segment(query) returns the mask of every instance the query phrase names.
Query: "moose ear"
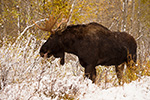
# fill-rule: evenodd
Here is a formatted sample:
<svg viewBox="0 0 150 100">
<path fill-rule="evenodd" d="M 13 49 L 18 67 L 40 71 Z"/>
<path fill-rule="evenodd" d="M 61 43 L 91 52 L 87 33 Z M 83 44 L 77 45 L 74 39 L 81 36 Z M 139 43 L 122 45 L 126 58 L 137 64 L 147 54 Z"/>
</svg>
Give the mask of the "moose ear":
<svg viewBox="0 0 150 100">
<path fill-rule="evenodd" d="M 67 23 L 63 22 L 65 23 L 63 23 L 59 26 L 57 30 L 63 32 L 67 27 Z"/>
</svg>

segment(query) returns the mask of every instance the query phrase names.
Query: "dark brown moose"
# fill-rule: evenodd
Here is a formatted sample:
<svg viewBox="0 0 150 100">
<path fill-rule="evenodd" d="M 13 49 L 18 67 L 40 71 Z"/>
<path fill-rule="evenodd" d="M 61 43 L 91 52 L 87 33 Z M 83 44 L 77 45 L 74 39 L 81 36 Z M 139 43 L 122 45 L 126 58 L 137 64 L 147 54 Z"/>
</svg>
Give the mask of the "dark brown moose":
<svg viewBox="0 0 150 100">
<path fill-rule="evenodd" d="M 93 22 L 87 24 L 83 24 L 73 25 L 66 26 L 67 21 L 63 21 L 59 24 L 55 30 L 53 29 L 55 24 L 56 24 L 58 19 L 59 19 L 60 15 L 59 14 L 58 18 L 55 18 L 51 16 L 49 18 L 45 23 L 45 27 L 38 26 L 35 22 L 35 24 L 39 29 L 50 32 L 52 33 L 48 39 L 42 46 L 40 50 L 40 54 L 43 58 L 44 56 L 48 57 L 51 57 L 52 55 L 57 58 L 61 58 L 60 62 L 63 66 L 64 62 L 64 56 L 65 52 L 74 54 L 74 55 L 78 56 L 80 63 L 85 69 L 85 75 L 91 79 L 94 83 L 96 80 L 96 71 L 95 67 L 98 65 L 104 65 L 106 66 L 115 65 L 117 76 L 119 80 L 119 85 L 121 80 L 124 66 L 123 65 L 125 63 L 127 63 L 128 59 L 128 54 L 130 54 L 134 62 L 136 62 L 136 53 L 137 45 L 135 40 L 132 36 L 125 32 L 112 32 L 108 29 L 100 24 Z M 121 68 L 119 65 L 122 64 Z"/>
</svg>

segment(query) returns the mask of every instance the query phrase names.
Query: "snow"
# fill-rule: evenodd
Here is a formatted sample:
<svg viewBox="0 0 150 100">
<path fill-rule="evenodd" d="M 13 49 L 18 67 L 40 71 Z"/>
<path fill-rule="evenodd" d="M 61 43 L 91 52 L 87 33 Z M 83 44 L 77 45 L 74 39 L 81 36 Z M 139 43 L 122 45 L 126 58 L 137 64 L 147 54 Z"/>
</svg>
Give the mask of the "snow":
<svg viewBox="0 0 150 100">
<path fill-rule="evenodd" d="M 139 80 L 131 82 L 130 84 L 124 84 L 124 86 L 113 87 L 105 90 L 104 88 L 104 90 L 98 89 L 96 92 L 95 90 L 92 94 L 89 90 L 90 93 L 86 92 L 88 93 L 81 99 L 84 100 L 150 100 L 150 77 L 147 77 L 143 78 L 138 81 Z"/>
<path fill-rule="evenodd" d="M 14 100 L 18 99 L 27 100 L 27 99 L 32 100 L 40 100 L 44 99 L 45 100 L 49 100 L 53 99 L 54 100 L 58 100 L 61 93 L 61 96 L 65 96 L 65 94 L 71 95 L 77 94 L 75 98 L 73 99 L 86 100 L 150 100 L 150 76 L 147 76 L 132 82 L 128 84 L 124 84 L 124 86 L 111 87 L 107 89 L 102 89 L 96 85 L 92 83 L 89 79 L 82 80 L 82 77 L 73 77 L 67 76 L 62 80 L 56 80 L 58 79 L 53 80 L 55 84 L 53 84 L 52 80 L 51 82 L 45 77 L 44 76 L 42 80 L 39 89 L 37 89 L 39 83 L 37 82 L 23 82 L 20 84 L 11 84 L 7 86 L 2 90 L 0 92 L 0 100 Z M 52 94 L 51 96 L 48 96 L 48 95 L 51 89 L 54 93 L 53 96 L 56 95 L 55 98 L 51 98 Z M 48 86 L 43 84 L 49 84 Z M 44 95 L 48 94 L 47 95 L 47 96 Z M 50 82 L 48 83 L 45 82 Z M 53 87 L 53 91 L 52 89 Z"/>
</svg>

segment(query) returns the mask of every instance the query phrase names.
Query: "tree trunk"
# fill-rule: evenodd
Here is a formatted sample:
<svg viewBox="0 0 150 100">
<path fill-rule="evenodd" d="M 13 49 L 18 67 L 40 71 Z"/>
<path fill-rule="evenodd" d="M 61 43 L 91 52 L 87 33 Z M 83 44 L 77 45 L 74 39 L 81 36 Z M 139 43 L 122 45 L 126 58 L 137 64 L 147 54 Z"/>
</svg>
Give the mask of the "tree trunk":
<svg viewBox="0 0 150 100">
<path fill-rule="evenodd" d="M 127 18 L 128 5 L 128 0 L 123 0 L 123 11 L 122 9 L 123 15 L 122 26 L 121 31 L 126 31 Z"/>
<path fill-rule="evenodd" d="M 134 23 L 133 20 L 134 22 L 135 9 L 135 0 L 132 0 L 132 6 L 131 11 L 132 9 L 131 13 L 132 13 L 130 20 L 131 22 L 131 26 L 129 32 L 130 33 L 132 33 L 134 28 L 133 27 Z M 134 35 L 135 35 L 135 34 L 134 33 Z"/>
<path fill-rule="evenodd" d="M 17 11 L 18 15 L 17 22 L 18 31 L 18 35 L 19 35 L 21 31 L 20 22 L 20 16 L 21 18 L 20 11 L 20 5 L 15 6 L 17 7 Z"/>
<path fill-rule="evenodd" d="M 1 7 L 0 12 L 2 13 L 0 13 L 3 21 L 2 25 L 0 29 L 2 29 L 0 32 L 1 32 L 0 37 L 1 40 L 4 36 L 6 32 L 6 28 L 5 25 L 6 27 L 5 21 L 6 23 L 6 20 L 4 16 L 4 12 L 3 14 L 4 10 L 4 0 L 1 0 Z"/>
<path fill-rule="evenodd" d="M 138 33 L 137 31 L 139 37 L 141 34 L 141 26 L 140 17 L 141 13 L 140 9 L 141 3 L 140 5 L 141 1 L 139 0 L 138 1 L 138 15 L 137 16 L 138 20 L 137 18 L 138 22 L 138 27 L 137 25 L 138 29 Z M 138 57 L 140 65 L 141 67 L 142 61 L 142 57 L 141 44 L 141 39 L 140 39 L 137 41 L 138 45 Z"/>
</svg>

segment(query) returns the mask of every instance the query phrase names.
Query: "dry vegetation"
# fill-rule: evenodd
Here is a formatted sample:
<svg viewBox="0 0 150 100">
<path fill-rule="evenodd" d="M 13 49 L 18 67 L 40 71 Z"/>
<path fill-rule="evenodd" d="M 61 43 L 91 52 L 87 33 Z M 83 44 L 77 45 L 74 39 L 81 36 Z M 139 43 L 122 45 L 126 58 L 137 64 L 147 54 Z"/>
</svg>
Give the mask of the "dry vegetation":
<svg viewBox="0 0 150 100">
<path fill-rule="evenodd" d="M 56 99 L 54 100 L 61 99 L 70 100 L 82 98 L 90 90 L 91 95 L 96 89 L 105 89 L 118 86 L 118 81 L 116 75 L 114 66 L 109 67 L 105 66 L 97 66 L 98 82 L 97 86 L 92 84 L 91 80 L 84 78 L 84 70 L 77 60 L 67 60 L 64 66 L 60 66 L 59 59 L 45 59 L 41 58 L 39 54 L 39 50 L 41 46 L 49 36 L 49 33 L 44 33 L 36 29 L 33 24 L 32 20 L 40 20 L 47 16 L 50 12 L 56 14 L 62 12 L 67 16 L 72 9 L 72 16 L 71 14 L 70 24 L 87 23 L 93 21 L 95 21 L 109 28 L 110 30 L 115 31 L 119 30 L 122 31 L 124 30 L 132 35 L 136 40 L 138 44 L 138 61 L 134 69 L 125 67 L 124 74 L 124 83 L 129 83 L 134 80 L 139 80 L 144 76 L 150 76 L 150 34 L 149 27 L 150 23 L 149 19 L 149 0 L 92 0 L 43 0 L 42 1 L 36 0 L 16 0 L 12 1 L 8 0 L 0 0 L 0 7 L 0 52 L 0 99 L 4 100 L 8 99 L 9 100 L 13 99 L 18 100 L 22 99 L 27 100 Z M 130 62 L 131 65 L 134 62 Z"/>
</svg>

